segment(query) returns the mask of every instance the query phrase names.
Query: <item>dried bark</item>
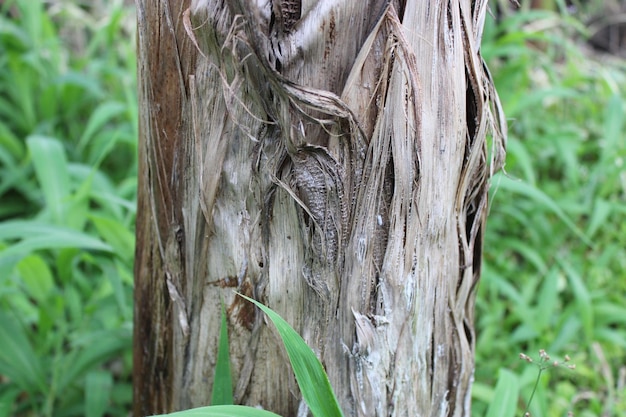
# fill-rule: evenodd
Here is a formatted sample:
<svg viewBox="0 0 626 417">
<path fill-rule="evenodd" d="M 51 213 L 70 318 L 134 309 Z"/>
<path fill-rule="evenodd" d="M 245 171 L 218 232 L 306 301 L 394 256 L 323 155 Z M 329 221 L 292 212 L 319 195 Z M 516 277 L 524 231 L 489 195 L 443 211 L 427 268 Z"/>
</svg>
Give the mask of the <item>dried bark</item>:
<svg viewBox="0 0 626 417">
<path fill-rule="evenodd" d="M 504 155 L 505 124 L 492 83 L 478 50 L 487 1 L 455 0 L 407 1 L 347 1 L 182 0 L 138 1 L 140 105 L 140 176 L 137 230 L 135 341 L 135 415 L 142 415 L 208 404 L 215 362 L 221 299 L 227 307 L 236 402 L 265 407 L 286 416 L 307 415 L 277 336 L 253 307 L 233 294 L 233 290 L 255 297 L 282 315 L 300 333 L 323 361 L 346 416 L 468 416 L 474 347 L 473 302 L 479 275 L 489 175 L 501 166 Z M 489 130 L 493 136 L 491 151 L 486 148 Z"/>
</svg>

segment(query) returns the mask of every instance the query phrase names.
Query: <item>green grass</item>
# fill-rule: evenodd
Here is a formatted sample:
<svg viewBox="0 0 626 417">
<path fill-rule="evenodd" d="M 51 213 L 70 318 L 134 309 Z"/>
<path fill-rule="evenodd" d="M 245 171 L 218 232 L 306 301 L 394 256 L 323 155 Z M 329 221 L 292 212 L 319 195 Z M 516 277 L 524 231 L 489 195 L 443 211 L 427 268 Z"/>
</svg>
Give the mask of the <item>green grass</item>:
<svg viewBox="0 0 626 417">
<path fill-rule="evenodd" d="M 136 108 L 134 47 L 130 9 L 124 8 L 121 1 L 94 2 L 90 8 L 82 8 L 69 1 L 9 1 L 0 3 L 0 202 L 0 340 L 0 416 L 78 416 L 127 415 L 131 400 L 130 386 L 132 317 L 132 275 L 136 182 Z M 106 13 L 98 15 L 98 6 L 106 6 Z"/>
<path fill-rule="evenodd" d="M 484 416 L 494 395 L 498 372 L 503 372 L 521 390 L 515 415 L 521 416 L 532 391 L 537 374 L 536 368 L 518 359 L 519 352 L 535 355 L 542 348 L 559 357 L 569 354 L 578 367 L 575 371 L 555 369 L 543 373 L 530 410 L 532 416 L 565 416 L 569 410 L 577 416 L 620 416 L 626 414 L 626 395 L 623 386 L 626 369 L 626 222 L 625 196 L 626 178 L 626 145 L 623 125 L 626 99 L 626 63 L 587 53 L 579 46 L 584 35 L 579 23 L 566 15 L 543 11 L 529 11 L 509 16 L 496 28 L 491 21 L 486 29 L 483 52 L 489 62 L 510 126 L 506 171 L 493 179 L 491 208 L 485 245 L 484 272 L 477 300 L 477 358 L 473 416 Z"/>
<path fill-rule="evenodd" d="M 270 308 L 251 298 L 238 293 L 238 295 L 259 308 L 272 323 L 278 332 L 288 355 L 290 364 L 299 388 L 310 414 L 314 417 L 344 417 L 322 364 L 314 352 L 301 337 L 286 321 Z M 232 384 L 228 346 L 228 328 L 224 306 L 222 304 L 219 345 L 217 361 L 214 372 L 213 389 L 211 399 L 211 405 L 162 415 L 154 417 L 195 417 L 281 417 L 271 412 L 249 406 L 233 405 Z"/>
<path fill-rule="evenodd" d="M 129 414 L 131 398 L 132 273 L 136 187 L 137 116 L 133 11 L 121 1 L 93 0 L 87 7 L 68 0 L 6 0 L 0 4 L 0 341 L 0 416 L 121 416 Z M 570 409 L 577 416 L 620 416 L 626 414 L 626 306 L 626 148 L 624 118 L 626 99 L 626 63 L 590 55 L 580 47 L 585 29 L 575 18 L 554 12 L 526 10 L 506 17 L 497 27 L 489 16 L 482 51 L 488 61 L 510 123 L 506 171 L 493 179 L 491 210 L 485 242 L 484 272 L 476 305 L 477 351 L 472 416 L 522 416 L 537 379 L 537 368 L 518 358 L 520 351 L 535 357 L 541 348 L 560 360 L 568 353 L 577 369 L 550 368 L 542 372 L 529 410 L 533 416 L 565 416 Z"/>
</svg>

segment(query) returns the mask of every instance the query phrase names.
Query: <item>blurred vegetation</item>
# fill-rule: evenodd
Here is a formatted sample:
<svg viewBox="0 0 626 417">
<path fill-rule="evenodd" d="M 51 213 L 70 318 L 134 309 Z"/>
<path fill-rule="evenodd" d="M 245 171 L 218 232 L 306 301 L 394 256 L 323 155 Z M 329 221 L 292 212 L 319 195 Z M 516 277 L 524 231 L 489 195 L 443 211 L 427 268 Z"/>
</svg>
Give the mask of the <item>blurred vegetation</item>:
<svg viewBox="0 0 626 417">
<path fill-rule="evenodd" d="M 127 415 L 131 401 L 132 273 L 136 183 L 137 116 L 133 12 L 120 1 L 91 2 L 88 7 L 73 1 L 1 1 L 0 5 L 0 341 L 0 416 L 80 416 Z"/>
<path fill-rule="evenodd" d="M 66 0 L 0 0 L 0 341 L 0 416 L 128 416 L 131 398 L 132 273 L 136 187 L 137 119 L 133 8 L 121 0 L 81 2 Z M 576 14 L 563 1 L 553 0 L 547 9 L 533 10 L 523 3 L 522 11 L 512 12 L 502 3 L 498 23 L 488 16 L 482 49 L 500 93 L 510 125 L 506 171 L 493 179 L 491 210 L 485 242 L 484 272 L 476 305 L 477 342 L 473 416 L 504 417 L 523 414 L 537 376 L 537 368 L 518 358 L 520 351 L 537 358 L 541 348 L 560 360 L 568 353 L 577 370 L 561 368 L 544 371 L 530 409 L 533 416 L 614 416 L 626 415 L 626 149 L 624 130 L 626 67 L 624 60 L 595 52 L 584 43 L 589 31 L 580 21 L 598 12 L 601 2 L 575 2 Z"/>
<path fill-rule="evenodd" d="M 492 198 L 486 238 L 482 277 L 476 307 L 477 349 L 473 416 L 483 416 L 504 395 L 513 399 L 517 415 L 521 416 L 535 383 L 537 368 L 517 358 L 521 352 L 538 358 L 538 349 L 544 349 L 559 360 L 569 355 L 577 370 L 555 369 L 543 373 L 530 411 L 533 416 L 566 416 L 569 410 L 576 416 L 626 416 L 626 167 L 625 103 L 626 97 L 626 61 L 593 50 L 584 43 L 588 31 L 578 18 L 589 19 L 587 11 L 598 12 L 598 2 L 579 3 L 577 8 L 557 2 L 552 10 L 533 10 L 527 7 L 514 13 L 503 13 L 498 25 L 488 18 L 482 52 L 488 62 L 509 121 L 509 134 L 506 172 L 498 174 L 492 181 Z M 494 394 L 498 378 L 507 382 Z"/>
</svg>

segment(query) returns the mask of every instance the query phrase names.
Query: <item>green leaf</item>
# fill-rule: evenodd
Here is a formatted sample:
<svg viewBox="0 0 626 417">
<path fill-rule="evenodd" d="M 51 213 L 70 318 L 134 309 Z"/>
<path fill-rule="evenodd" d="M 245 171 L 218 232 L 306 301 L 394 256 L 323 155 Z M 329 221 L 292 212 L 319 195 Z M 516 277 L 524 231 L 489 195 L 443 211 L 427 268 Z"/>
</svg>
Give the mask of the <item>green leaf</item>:
<svg viewBox="0 0 626 417">
<path fill-rule="evenodd" d="M 508 370 L 501 368 L 499 372 L 498 380 L 491 404 L 489 406 L 486 417 L 512 417 L 515 415 L 519 392 L 519 384 L 517 376 Z"/>
<path fill-rule="evenodd" d="M 21 221 L 17 220 L 0 223 L 0 240 L 13 239 L 21 239 L 21 241 L 10 246 L 6 249 L 0 252 L 0 265 L 7 262 L 16 257 L 20 258 L 36 250 L 45 249 L 79 248 L 106 251 L 111 252 L 112 248 L 100 240 L 89 235 L 66 227 L 56 226 L 36 221 Z"/>
<path fill-rule="evenodd" d="M 275 312 L 257 301 L 238 293 L 243 298 L 253 303 L 258 307 L 269 317 L 276 327 L 282 339 L 288 354 L 298 385 L 311 412 L 316 417 L 342 417 L 343 415 L 323 367 L 313 351 L 292 327 Z"/>
<path fill-rule="evenodd" d="M 135 238 L 133 233 L 126 227 L 113 219 L 106 217 L 91 215 L 93 216 L 88 216 L 93 223 L 101 237 L 114 248 L 115 253 L 123 259 L 127 260 L 131 260 L 134 254 Z"/>
<path fill-rule="evenodd" d="M 476 382 L 472 384 L 472 399 L 477 400 L 488 403 L 492 403 L 494 394 L 494 389 L 489 385 L 480 382 Z"/>
<path fill-rule="evenodd" d="M 29 255 L 21 260 L 18 264 L 17 268 L 21 278 L 21 281 L 30 296 L 40 303 L 44 302 L 50 292 L 54 286 L 54 280 L 50 269 L 44 260 L 39 255 Z"/>
<path fill-rule="evenodd" d="M 109 405 L 109 400 L 113 382 L 112 375 L 108 372 L 100 371 L 93 371 L 87 374 L 85 384 L 85 417 L 100 417 L 105 414 Z"/>
<path fill-rule="evenodd" d="M 232 382 L 232 378 L 230 366 L 230 362 L 228 336 L 228 327 L 226 317 L 226 313 L 222 302 L 221 309 L 221 323 L 218 353 L 211 399 L 211 405 L 233 405 Z"/>
<path fill-rule="evenodd" d="M 548 88 L 538 89 L 522 95 L 516 95 L 519 99 L 509 104 L 507 111 L 507 117 L 515 117 L 532 107 L 543 106 L 546 99 L 551 99 L 553 100 L 557 98 L 564 99 L 575 99 L 579 97 L 579 95 L 574 89 L 562 87 L 550 87 Z"/>
<path fill-rule="evenodd" d="M 32 157 L 33 163 L 38 180 L 44 195 L 46 206 L 50 211 L 53 221 L 57 224 L 64 224 L 65 216 L 64 209 L 70 194 L 70 183 L 65 152 L 61 143 L 57 139 L 36 135 L 32 135 L 27 140 L 28 147 Z"/>
<path fill-rule="evenodd" d="M 63 291 L 63 297 L 67 313 L 67 319 L 69 323 L 79 323 L 84 316 L 85 312 L 85 306 L 78 287 L 76 286 L 67 286 Z"/>
<path fill-rule="evenodd" d="M 219 406 L 215 406 L 201 407 L 188 410 L 155 416 L 154 417 L 164 416 L 179 417 L 280 417 L 279 415 L 265 410 L 246 406 L 236 405 L 221 405 Z"/>
</svg>

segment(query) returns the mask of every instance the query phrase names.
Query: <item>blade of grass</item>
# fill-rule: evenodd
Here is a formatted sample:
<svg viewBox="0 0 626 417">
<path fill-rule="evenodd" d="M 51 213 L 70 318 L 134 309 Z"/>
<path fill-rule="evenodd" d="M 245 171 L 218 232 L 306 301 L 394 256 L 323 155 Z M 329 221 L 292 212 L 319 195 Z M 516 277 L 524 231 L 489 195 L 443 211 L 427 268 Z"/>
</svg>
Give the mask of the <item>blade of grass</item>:
<svg viewBox="0 0 626 417">
<path fill-rule="evenodd" d="M 113 383 L 112 375 L 108 372 L 101 371 L 97 370 L 87 374 L 85 384 L 85 408 L 84 412 L 86 417 L 102 417 L 107 411 L 111 391 Z"/>
<path fill-rule="evenodd" d="M 213 406 L 203 407 L 167 414 L 152 416 L 155 417 L 167 416 L 170 417 L 280 417 L 279 415 L 265 410 L 239 405 L 223 405 L 219 406 Z"/>
<path fill-rule="evenodd" d="M 225 309 L 222 302 L 221 309 L 221 320 L 220 335 L 216 367 L 211 399 L 211 405 L 233 405 L 232 382 L 232 378 L 230 366 L 230 361 L 228 337 L 228 328 Z"/>
<path fill-rule="evenodd" d="M 131 233 L 126 226 L 121 224 L 115 220 L 107 217 L 92 215 L 89 218 L 97 229 L 99 236 L 114 249 L 115 253 L 123 259 L 128 261 L 132 260 L 134 251 L 135 241 L 134 233 Z"/>
<path fill-rule="evenodd" d="M 33 254 L 24 258 L 18 263 L 17 267 L 20 277 L 20 281 L 24 287 L 29 296 L 39 303 L 45 302 L 49 294 L 54 289 L 54 279 L 51 270 L 42 257 Z"/>
<path fill-rule="evenodd" d="M 36 250 L 43 249 L 57 249 L 74 247 L 111 252 L 112 248 L 100 240 L 87 234 L 63 227 L 55 226 L 35 221 L 8 221 L 0 224 L 0 240 L 5 239 L 22 239 L 21 241 L 10 246 L 6 249 L 0 252 L 0 265 L 31 253 Z"/>
<path fill-rule="evenodd" d="M 50 211 L 51 217 L 56 224 L 64 224 L 64 208 L 70 193 L 70 184 L 67 165 L 68 165 L 65 152 L 60 142 L 56 139 L 42 136 L 35 135 L 28 137 L 27 142 L 28 148 L 32 157 L 33 163 L 38 180 L 44 195 L 45 202 L 47 207 Z"/>
<path fill-rule="evenodd" d="M 505 369 L 501 368 L 499 372 L 498 380 L 491 404 L 489 406 L 486 417 L 514 417 L 516 410 L 516 406 L 519 394 L 519 383 L 516 375 Z"/>
<path fill-rule="evenodd" d="M 302 395 L 314 417 L 344 417 L 323 367 L 313 351 L 296 331 L 292 329 L 290 325 L 275 312 L 257 301 L 238 293 L 243 298 L 253 303 L 262 310 L 275 325 L 282 339 L 287 352 Z"/>
</svg>

